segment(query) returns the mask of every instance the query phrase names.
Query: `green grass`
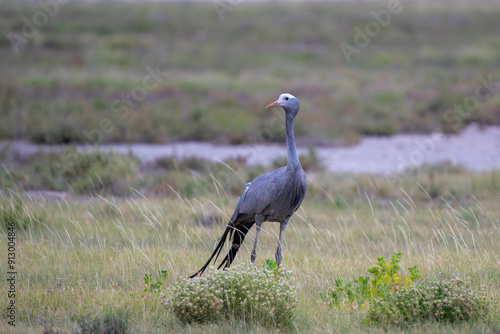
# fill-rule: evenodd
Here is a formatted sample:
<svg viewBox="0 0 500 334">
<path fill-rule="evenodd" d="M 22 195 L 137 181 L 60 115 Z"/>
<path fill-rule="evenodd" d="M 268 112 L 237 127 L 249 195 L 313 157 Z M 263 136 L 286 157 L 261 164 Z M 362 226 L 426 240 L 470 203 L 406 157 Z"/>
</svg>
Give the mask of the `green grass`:
<svg viewBox="0 0 500 334">
<path fill-rule="evenodd" d="M 207 194 L 179 195 L 111 197 L 71 195 L 64 200 L 54 200 L 4 188 L 0 194 L 0 210 L 11 212 L 2 219 L 14 219 L 18 224 L 16 239 L 16 269 L 18 273 L 16 301 L 18 306 L 16 328 L 9 328 L 4 317 L 0 325 L 0 332 L 40 333 L 45 326 L 71 333 L 84 321 L 98 323 L 107 319 L 127 319 L 129 332 L 168 333 L 280 332 L 277 328 L 239 321 L 231 317 L 214 325 L 200 324 L 183 325 L 152 294 L 144 293 L 143 274 L 168 270 L 162 289 L 169 287 L 180 277 L 195 272 L 209 256 L 215 240 L 220 236 L 237 200 L 228 187 L 222 183 L 206 187 Z M 395 251 L 404 252 L 401 268 L 417 265 L 425 280 L 440 275 L 470 277 L 474 286 L 485 285 L 487 297 L 497 300 L 500 296 L 499 274 L 500 234 L 498 199 L 500 174 L 496 172 L 477 174 L 446 166 L 417 169 L 405 179 L 394 177 L 344 176 L 321 173 L 310 175 L 307 195 L 302 207 L 292 218 L 286 232 L 283 253 L 283 265 L 294 272 L 290 283 L 297 287 L 298 303 L 294 325 L 298 332 L 338 333 L 369 333 L 386 331 L 386 327 L 365 325 L 360 314 L 340 312 L 329 308 L 320 296 L 339 278 L 347 281 L 366 273 L 366 268 L 372 267 L 375 256 L 390 256 Z M 493 326 L 500 327 L 498 305 L 493 305 L 485 321 L 458 324 L 420 323 L 403 331 L 423 331 L 431 333 L 491 333 Z M 256 265 L 263 266 L 266 258 L 273 258 L 277 241 L 278 224 L 265 223 L 262 230 Z M 236 259 L 235 265 L 249 262 L 253 229 Z M 5 262 L 0 273 L 0 293 L 6 297 L 7 290 Z M 6 229 L 2 226 L 0 234 L 0 249 L 6 249 Z M 430 179 L 441 195 L 429 196 Z M 209 225 L 203 222 L 203 218 L 214 217 Z M 403 332 L 397 328 L 389 328 L 389 332 Z"/>
<path fill-rule="evenodd" d="M 346 3 L 286 3 L 266 4 L 244 3 L 225 13 L 221 22 L 212 3 L 116 3 L 68 2 L 16 55 L 6 34 L 10 32 L 22 34 L 23 16 L 29 18 L 40 9 L 36 3 L 1 1 L 0 6 L 0 51 L 2 55 L 0 86 L 0 138 L 25 139 L 42 143 L 84 143 L 90 141 L 119 142 L 161 142 L 173 140 L 210 140 L 233 143 L 261 141 L 261 128 L 270 128 L 275 116 L 263 107 L 286 91 L 294 94 L 302 101 L 302 112 L 297 119 L 296 134 L 311 143 L 339 138 L 353 143 L 362 135 L 388 135 L 398 132 L 430 132 L 438 127 L 453 133 L 472 121 L 488 124 L 500 124 L 500 100 L 497 94 L 483 102 L 468 114 L 445 115 L 446 111 L 475 93 L 479 76 L 486 77 L 491 74 L 494 82 L 499 80 L 500 47 L 495 34 L 500 28 L 500 8 L 495 1 L 459 2 L 452 6 L 438 2 L 404 2 L 402 14 L 393 15 L 390 24 L 348 63 L 339 48 L 340 42 L 353 43 L 356 26 L 362 28 L 373 19 L 369 11 L 386 9 L 386 2 Z M 155 69 L 158 64 L 160 72 L 167 72 L 156 86 L 152 80 L 142 103 L 132 103 L 133 107 L 112 103 L 141 88 L 149 67 Z M 264 136 L 267 141 L 281 141 L 284 135 L 278 130 Z"/>
</svg>

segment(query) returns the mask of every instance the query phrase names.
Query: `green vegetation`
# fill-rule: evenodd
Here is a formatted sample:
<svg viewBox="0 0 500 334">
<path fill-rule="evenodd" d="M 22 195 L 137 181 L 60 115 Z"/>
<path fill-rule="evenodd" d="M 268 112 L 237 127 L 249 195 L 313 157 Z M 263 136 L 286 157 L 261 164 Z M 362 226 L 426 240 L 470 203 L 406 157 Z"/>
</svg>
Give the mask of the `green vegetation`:
<svg viewBox="0 0 500 334">
<path fill-rule="evenodd" d="M 14 222 L 16 223 L 16 228 L 22 231 L 26 230 L 30 228 L 35 228 L 40 222 L 45 220 L 46 216 L 45 213 L 41 213 L 36 216 L 30 215 L 24 208 L 24 198 L 18 194 L 11 192 L 9 197 L 3 199 L 0 203 L 0 226 L 5 229 L 8 229 L 9 223 Z"/>
<path fill-rule="evenodd" d="M 59 151 L 43 152 L 39 151 L 30 157 L 25 157 L 18 152 L 7 147 L 0 151 L 0 189 L 12 189 L 28 191 L 59 191 L 68 192 L 75 195 L 112 195 L 121 197 L 133 194 L 138 190 L 147 194 L 158 195 L 179 195 L 188 197 L 204 195 L 219 191 L 228 192 L 234 195 L 240 195 L 243 180 L 251 180 L 266 170 L 262 167 L 243 168 L 244 161 L 235 160 L 217 163 L 195 158 L 180 160 L 173 158 L 162 158 L 148 165 L 140 165 L 138 159 L 130 155 L 110 152 L 80 152 L 73 148 L 69 148 Z"/>
<path fill-rule="evenodd" d="M 439 127 L 452 132 L 459 131 L 466 123 L 500 124 L 499 97 L 492 85 L 481 89 L 481 77 L 487 82 L 500 80 L 500 44 L 496 36 L 500 26 L 500 8 L 495 1 L 467 2 L 404 2 L 402 13 L 391 16 L 391 22 L 347 63 L 340 47 L 341 42 L 353 44 L 356 27 L 363 29 L 373 18 L 369 11 L 387 9 L 387 2 L 327 3 L 240 3 L 233 10 L 225 12 L 221 22 L 212 3 L 179 3 L 69 2 L 15 53 L 7 33 L 23 34 L 23 16 L 30 20 L 40 9 L 37 2 L 0 1 L 0 52 L 2 56 L 0 86 L 0 138 L 29 140 L 40 143 L 141 142 L 163 142 L 173 140 L 209 140 L 232 143 L 270 141 L 281 141 L 285 138 L 275 114 L 263 107 L 285 90 L 299 97 L 303 107 L 296 123 L 296 135 L 310 143 L 334 140 L 353 144 L 362 134 L 385 135 L 400 132 L 430 132 Z M 485 97 L 477 105 L 470 99 L 478 93 Z"/>
<path fill-rule="evenodd" d="M 79 319 L 78 324 L 80 329 L 75 332 L 77 334 L 91 334 L 95 333 L 110 334 L 126 334 L 128 331 L 128 314 L 108 314 L 104 316 L 91 319 Z"/>
<path fill-rule="evenodd" d="M 157 294 L 161 293 L 161 287 L 165 281 L 167 276 L 167 271 L 165 270 L 162 270 L 158 271 L 158 278 L 155 283 L 152 274 L 145 274 L 143 278 L 144 282 L 146 286 L 144 292 L 148 292 Z"/>
<path fill-rule="evenodd" d="M 266 266 L 260 270 L 253 266 L 236 266 L 227 271 L 211 269 L 202 276 L 191 279 L 186 277 L 174 283 L 163 303 L 184 323 L 199 322 L 218 322 L 231 317 L 238 319 L 243 322 L 261 324 L 274 327 L 293 329 L 294 311 L 297 305 L 297 297 L 295 289 L 289 282 L 290 272 L 286 272 L 283 268 L 276 268 L 276 262 L 271 270 L 269 265 L 274 261 L 267 260 Z"/>
<path fill-rule="evenodd" d="M 451 323 L 461 321 L 474 321 L 486 317 L 490 307 L 490 303 L 487 299 L 484 292 L 484 288 L 481 288 L 477 291 L 471 288 L 471 283 L 457 278 L 453 279 L 433 279 L 432 281 L 419 283 L 413 286 L 406 286 L 396 293 L 387 296 L 374 302 L 367 315 L 367 321 L 372 323 L 379 324 L 412 325 L 418 322 L 422 323 L 428 321 L 438 321 Z"/>
<path fill-rule="evenodd" d="M 16 151 L 12 151 L 7 147 L 0 151 L 0 156 L 3 168 L 0 172 L 0 186 L 5 189 L 14 187 L 29 190 L 39 190 L 70 191 L 76 194 L 102 194 L 123 195 L 129 192 L 127 180 L 131 180 L 134 174 L 139 168 L 139 161 L 131 156 L 110 152 L 79 152 L 72 148 L 67 148 L 61 151 L 45 152 L 38 152 L 30 157 L 23 157 Z"/>
<path fill-rule="evenodd" d="M 493 304 L 487 300 L 483 286 L 476 290 L 472 289 L 469 279 L 465 281 L 458 278 L 448 279 L 433 279 L 429 281 L 418 282 L 422 277 L 416 265 L 408 268 L 409 276 L 404 278 L 398 273 L 400 269 L 399 263 L 402 259 L 402 253 L 395 252 L 388 265 L 383 257 L 378 257 L 376 265 L 367 271 L 374 276 L 372 280 L 368 277 L 361 276 L 352 282 L 344 283 L 342 279 L 336 279 L 334 288 L 323 294 L 322 298 L 328 302 L 330 308 L 349 311 L 355 314 L 361 314 L 365 316 L 364 323 L 370 325 L 395 325 L 400 326 L 420 324 L 431 321 L 437 321 L 449 323 L 461 321 L 474 321 L 485 318 Z"/>
<path fill-rule="evenodd" d="M 18 169 L 1 168 L 4 173 L 0 196 L 0 249 L 6 249 L 8 221 L 16 224 L 17 313 L 16 327 L 12 328 L 5 322 L 0 323 L 0 332 L 23 333 L 29 332 L 66 333 L 82 332 L 90 326 L 120 326 L 128 332 L 177 333 L 275 332 L 284 326 L 288 332 L 311 332 L 369 333 L 380 331 L 399 332 L 409 329 L 439 333 L 468 333 L 487 332 L 500 327 L 498 264 L 500 260 L 498 195 L 500 188 L 500 173 L 496 171 L 476 174 L 448 165 L 425 167 L 408 172 L 405 177 L 353 176 L 316 172 L 309 174 L 307 195 L 302 207 L 291 219 L 285 236 L 283 265 L 294 272 L 290 278 L 280 273 L 274 262 L 263 260 L 274 256 L 279 226 L 272 223 L 263 224 L 255 273 L 260 275 L 262 265 L 273 284 L 284 278 L 296 289 L 296 305 L 288 321 L 264 318 L 249 309 L 243 318 L 227 309 L 220 309 L 224 317 L 179 318 L 171 303 L 175 294 L 169 293 L 202 265 L 225 226 L 244 185 L 254 171 L 231 162 L 233 170 L 222 164 L 204 165 L 196 161 L 160 161 L 158 166 L 141 166 L 122 185 L 125 192 L 116 194 L 97 192 L 98 196 L 84 195 L 67 190 L 67 196 L 56 198 L 16 186 L 9 178 L 15 169 L 19 174 L 30 169 L 30 163 L 18 157 L 10 161 Z M 235 262 L 236 272 L 249 261 L 254 233 L 252 229 Z M 416 316 L 405 313 L 407 309 L 397 306 L 432 292 L 435 287 L 442 289 L 433 301 L 426 300 L 410 309 Z M 334 287 L 339 307 L 329 307 L 319 294 Z M 156 184 L 146 182 L 149 177 L 163 179 L 170 192 L 155 192 Z M 202 277 L 220 282 L 217 275 L 237 275 L 236 273 L 213 271 Z M 7 292 L 6 270 L 0 270 L 0 291 Z M 453 293 L 457 289 L 473 293 L 466 296 Z M 463 282 L 448 280 L 457 277 L 471 277 Z M 374 263 L 373 254 L 382 255 Z M 228 173 L 213 173 L 224 168 Z M 371 278 L 364 277 L 369 267 Z M 91 161 L 100 164 L 100 158 Z M 447 308 L 451 300 L 453 309 Z"/>
<path fill-rule="evenodd" d="M 162 158 L 153 163 L 141 165 L 135 157 L 118 153 L 104 152 L 79 152 L 71 148 L 62 151 L 40 152 L 28 158 L 13 150 L 7 148 L 0 151 L 0 189 L 18 192 L 56 191 L 71 195 L 96 195 L 124 197 L 140 193 L 149 196 L 185 197 L 210 196 L 215 195 L 230 198 L 241 195 L 244 183 L 285 163 L 280 158 L 271 167 L 265 168 L 261 166 L 246 167 L 243 160 L 233 160 L 222 162 L 211 162 L 196 158 L 181 160 L 174 158 Z M 306 162 L 309 167 L 308 195 L 332 201 L 339 209 L 347 207 L 354 202 L 368 198 L 380 198 L 386 200 L 397 200 L 403 195 L 418 201 L 435 201 L 441 199 L 462 201 L 467 198 L 480 197 L 484 194 L 494 194 L 500 187 L 500 171 L 494 171 L 478 174 L 470 173 L 461 168 L 446 163 L 433 166 L 425 166 L 407 171 L 401 176 L 388 177 L 364 175 L 338 175 L 324 171 L 313 150 L 309 155 L 300 157 L 301 162 Z M 22 220 L 30 219 L 21 208 L 12 213 L 12 209 L 3 212 L 5 216 L 18 213 Z M 23 203 L 17 202 L 8 204 L 10 208 L 21 207 Z M 463 213 L 466 220 L 474 219 L 474 213 Z"/>
<path fill-rule="evenodd" d="M 330 308 L 336 307 L 349 310 L 364 307 L 375 300 L 386 298 L 391 295 L 398 292 L 401 288 L 412 285 L 412 283 L 421 278 L 421 276 L 416 266 L 409 267 L 410 276 L 406 277 L 402 277 L 399 272 L 400 268 L 398 264 L 402 258 L 402 253 L 395 253 L 391 258 L 390 264 L 387 264 L 384 257 L 378 257 L 376 265 L 367 271 L 374 276 L 370 282 L 370 277 L 360 276 L 352 282 L 344 283 L 342 279 L 335 279 L 335 287 L 326 293 L 322 294 L 322 298 L 328 302 Z"/>
</svg>

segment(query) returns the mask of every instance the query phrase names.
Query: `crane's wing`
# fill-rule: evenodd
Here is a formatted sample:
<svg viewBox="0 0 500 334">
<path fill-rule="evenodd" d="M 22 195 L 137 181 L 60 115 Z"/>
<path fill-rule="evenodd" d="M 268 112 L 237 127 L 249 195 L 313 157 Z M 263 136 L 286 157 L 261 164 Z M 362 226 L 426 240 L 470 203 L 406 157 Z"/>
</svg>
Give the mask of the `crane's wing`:
<svg viewBox="0 0 500 334">
<path fill-rule="evenodd" d="M 261 214 L 266 215 L 274 198 L 278 195 L 279 191 L 277 184 L 283 174 L 284 168 L 280 168 L 272 172 L 259 176 L 249 183 L 245 184 L 245 188 L 235 209 L 235 215 L 246 214 L 252 215 Z"/>
</svg>

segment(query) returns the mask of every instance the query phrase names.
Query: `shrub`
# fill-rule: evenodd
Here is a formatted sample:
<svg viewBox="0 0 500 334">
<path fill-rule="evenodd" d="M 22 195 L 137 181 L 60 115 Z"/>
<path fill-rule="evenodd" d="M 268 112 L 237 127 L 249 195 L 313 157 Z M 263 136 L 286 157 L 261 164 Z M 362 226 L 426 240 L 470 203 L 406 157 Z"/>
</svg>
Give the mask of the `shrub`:
<svg viewBox="0 0 500 334">
<path fill-rule="evenodd" d="M 134 173 L 138 170 L 139 162 L 135 158 L 125 155 L 117 153 L 99 151 L 87 153 L 82 153 L 69 149 L 61 152 L 60 160 L 52 164 L 56 167 L 58 175 L 68 183 L 74 193 L 81 194 L 95 194 L 93 193 L 120 195 L 125 192 L 126 183 L 134 177 Z"/>
<path fill-rule="evenodd" d="M 485 317 L 488 312 L 488 302 L 485 296 L 483 287 L 478 290 L 472 290 L 469 280 L 453 279 L 435 279 L 431 281 L 419 283 L 413 286 L 406 286 L 400 290 L 395 294 L 388 295 L 375 301 L 369 309 L 365 320 L 370 323 L 382 323 L 399 325 L 408 324 L 412 324 L 419 321 L 437 321 L 450 322 L 474 320 Z"/>
<path fill-rule="evenodd" d="M 83 318 L 78 320 L 79 329 L 75 332 L 78 334 L 102 334 L 124 334 L 128 332 L 129 322 L 129 316 L 128 312 L 119 312 L 115 314 L 106 314 L 103 316 L 99 316 L 95 318 Z"/>
<path fill-rule="evenodd" d="M 395 293 L 403 287 L 411 285 L 413 282 L 418 280 L 421 276 L 416 266 L 410 267 L 408 269 L 410 273 L 410 277 L 404 277 L 399 274 L 399 263 L 402 258 L 402 253 L 395 252 L 389 264 L 387 264 L 384 257 L 378 257 L 376 265 L 367 271 L 373 275 L 372 281 L 369 277 L 360 276 L 352 282 L 345 283 L 342 279 L 335 279 L 335 287 L 327 292 L 322 294 L 322 298 L 327 301 L 330 308 L 337 307 L 351 309 L 356 309 L 360 306 L 364 306 L 369 302 L 377 298 L 385 297 Z"/>
<path fill-rule="evenodd" d="M 297 304 L 296 290 L 289 282 L 290 272 L 270 266 L 269 263 L 261 270 L 253 266 L 237 266 L 227 270 L 216 270 L 212 268 L 202 277 L 188 278 L 183 278 L 176 282 L 168 292 L 168 297 L 164 299 L 165 304 L 184 323 L 197 322 L 216 322 L 235 315 L 240 320 L 284 327 L 291 326 Z"/>
</svg>

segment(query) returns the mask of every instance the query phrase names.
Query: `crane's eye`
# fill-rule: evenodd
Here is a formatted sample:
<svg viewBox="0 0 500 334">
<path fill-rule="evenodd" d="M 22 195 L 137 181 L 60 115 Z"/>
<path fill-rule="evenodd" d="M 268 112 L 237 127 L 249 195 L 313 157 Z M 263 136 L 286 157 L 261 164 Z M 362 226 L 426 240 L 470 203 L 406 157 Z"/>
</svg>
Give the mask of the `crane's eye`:
<svg viewBox="0 0 500 334">
<path fill-rule="evenodd" d="M 287 97 L 283 98 L 286 100 L 289 100 L 289 98 Z"/>
</svg>

